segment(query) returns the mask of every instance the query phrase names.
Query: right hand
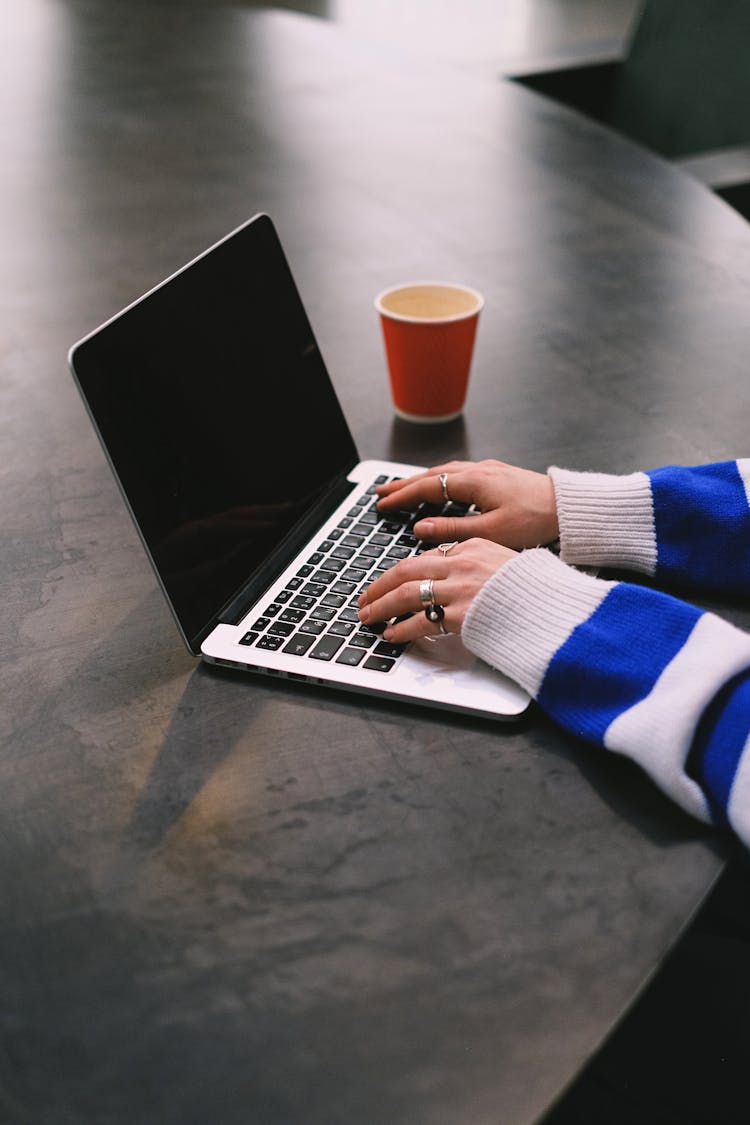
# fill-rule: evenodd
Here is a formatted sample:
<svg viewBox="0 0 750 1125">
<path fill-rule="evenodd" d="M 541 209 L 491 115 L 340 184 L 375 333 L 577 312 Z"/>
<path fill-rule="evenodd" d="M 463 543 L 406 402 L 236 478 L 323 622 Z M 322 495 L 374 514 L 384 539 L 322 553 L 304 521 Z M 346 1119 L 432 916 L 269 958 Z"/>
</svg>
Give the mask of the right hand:
<svg viewBox="0 0 750 1125">
<path fill-rule="evenodd" d="M 447 474 L 447 490 L 451 500 L 476 505 L 482 514 L 466 517 L 429 517 L 416 522 L 414 534 L 428 542 L 462 541 L 471 538 L 480 537 L 517 550 L 546 544 L 556 539 L 559 533 L 554 491 L 551 479 L 545 474 L 523 469 L 495 460 L 478 462 L 455 461 L 434 467 L 412 477 L 388 483 L 378 488 L 378 509 L 385 516 L 390 510 L 413 509 L 421 502 L 441 503 L 445 500 L 439 478 L 441 473 Z"/>
</svg>

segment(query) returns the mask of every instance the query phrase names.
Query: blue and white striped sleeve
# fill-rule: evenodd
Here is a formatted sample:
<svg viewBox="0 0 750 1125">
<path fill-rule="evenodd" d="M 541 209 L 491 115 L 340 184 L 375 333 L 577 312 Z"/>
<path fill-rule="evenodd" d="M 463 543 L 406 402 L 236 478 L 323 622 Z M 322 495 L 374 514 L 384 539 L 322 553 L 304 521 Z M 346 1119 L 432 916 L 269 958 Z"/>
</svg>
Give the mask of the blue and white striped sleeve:
<svg viewBox="0 0 750 1125">
<path fill-rule="evenodd" d="M 699 589 L 746 593 L 750 588 L 750 458 L 694 467 L 671 466 L 625 476 L 573 472 L 553 467 L 548 471 L 554 485 L 560 528 L 561 558 L 575 564 L 621 567 L 647 573 L 663 583 L 675 582 Z"/>
<path fill-rule="evenodd" d="M 604 581 L 573 569 L 544 549 L 527 550 L 502 567 L 473 600 L 461 633 L 467 648 L 520 683 L 556 721 L 576 735 L 637 762 L 667 794 L 698 819 L 730 828 L 750 847 L 750 636 L 714 615 L 660 592 L 626 583 Z"/>
</svg>

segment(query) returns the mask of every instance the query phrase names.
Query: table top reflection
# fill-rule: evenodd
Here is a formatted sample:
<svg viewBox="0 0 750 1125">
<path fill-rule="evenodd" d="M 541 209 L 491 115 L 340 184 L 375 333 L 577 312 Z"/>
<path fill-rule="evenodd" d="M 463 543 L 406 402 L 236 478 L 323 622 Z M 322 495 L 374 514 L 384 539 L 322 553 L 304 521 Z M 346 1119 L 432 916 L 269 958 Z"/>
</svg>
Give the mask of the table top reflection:
<svg viewBox="0 0 750 1125">
<path fill-rule="evenodd" d="M 616 472 L 739 455 L 746 432 L 750 239 L 744 222 L 705 190 L 631 144 L 508 82 L 472 79 L 355 42 L 313 19 L 205 4 L 28 1 L 0 42 L 4 152 L 2 290 L 4 306 L 2 406 L 3 748 L 0 758 L 3 1021 L 0 1106 L 11 1121 L 349 1125 L 526 1125 L 537 1120 L 600 1043 L 669 948 L 721 869 L 727 843 L 681 815 L 633 767 L 575 744 L 537 712 L 509 727 L 296 685 L 210 672 L 185 653 L 64 365 L 68 345 L 257 211 L 269 211 L 278 228 L 361 454 L 429 465 L 450 456 L 495 456 L 541 470 L 551 463 Z M 486 296 L 465 416 L 444 427 L 415 427 L 393 418 L 372 297 L 390 284 L 427 276 L 468 283 Z M 718 607 L 745 627 L 747 611 Z"/>
</svg>

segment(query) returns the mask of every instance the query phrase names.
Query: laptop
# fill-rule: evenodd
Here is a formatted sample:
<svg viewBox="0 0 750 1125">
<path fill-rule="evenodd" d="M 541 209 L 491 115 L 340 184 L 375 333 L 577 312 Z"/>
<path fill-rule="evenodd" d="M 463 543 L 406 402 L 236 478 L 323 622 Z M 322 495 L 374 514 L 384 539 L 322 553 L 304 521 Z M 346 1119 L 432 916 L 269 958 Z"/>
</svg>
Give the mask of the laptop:
<svg viewBox="0 0 750 1125">
<path fill-rule="evenodd" d="M 74 345 L 68 354 L 71 371 L 183 638 L 191 652 L 213 665 L 302 681 L 501 720 L 518 718 L 528 706 L 528 696 L 516 685 L 472 656 L 455 635 L 398 647 L 385 643 L 381 631 L 362 629 L 356 615 L 357 597 L 366 584 L 402 557 L 426 548 L 412 536 L 413 513 L 402 512 L 382 520 L 375 507 L 376 483 L 420 471 L 418 466 L 376 460 L 360 461 L 272 221 L 260 213 Z"/>
</svg>

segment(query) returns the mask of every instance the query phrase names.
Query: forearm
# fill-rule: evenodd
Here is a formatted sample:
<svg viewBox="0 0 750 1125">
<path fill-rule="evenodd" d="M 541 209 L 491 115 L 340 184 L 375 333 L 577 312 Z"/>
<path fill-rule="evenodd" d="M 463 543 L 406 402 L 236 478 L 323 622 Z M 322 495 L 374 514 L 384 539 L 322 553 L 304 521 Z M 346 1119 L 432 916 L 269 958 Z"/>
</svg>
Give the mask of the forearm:
<svg viewBox="0 0 750 1125">
<path fill-rule="evenodd" d="M 553 483 L 560 530 L 561 558 L 575 564 L 620 567 L 700 588 L 745 592 L 750 588 L 750 505 L 748 501 L 750 461 L 744 460 L 689 468 L 672 466 L 646 473 L 636 473 L 626 476 L 571 472 L 553 466 L 548 472 Z"/>
<path fill-rule="evenodd" d="M 530 550 L 505 565 L 480 591 L 466 616 L 462 636 L 468 648 L 521 684 L 556 721 L 580 737 L 637 761 L 665 791 L 685 809 L 704 821 L 726 822 L 750 845 L 750 752 L 745 753 L 750 733 L 750 636 L 714 616 L 661 593 L 624 583 L 604 582 L 574 570 L 544 551 Z"/>
</svg>

